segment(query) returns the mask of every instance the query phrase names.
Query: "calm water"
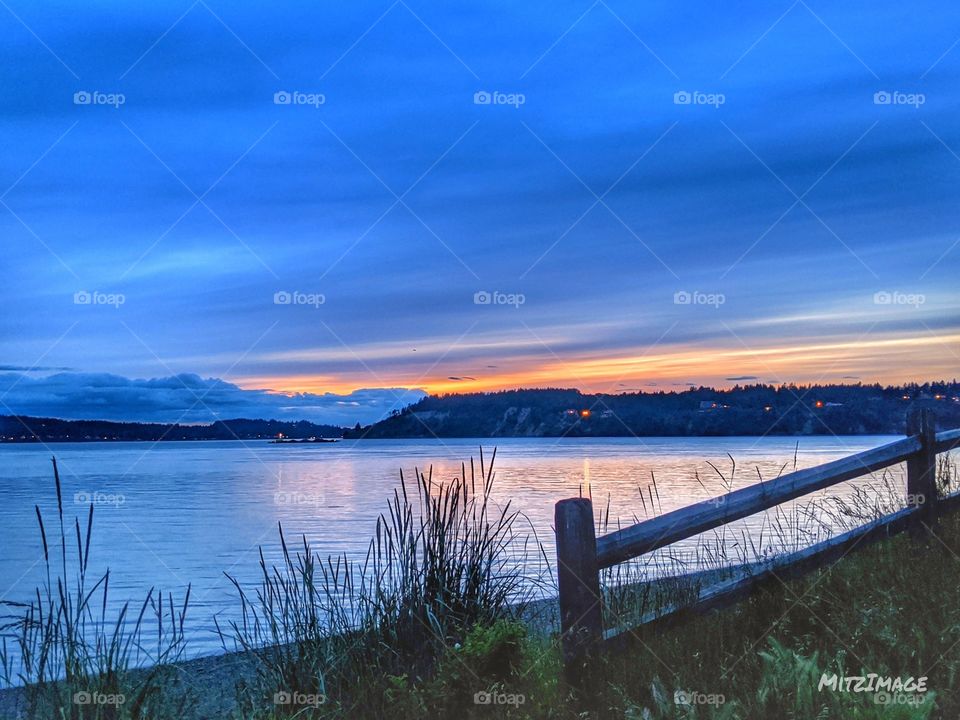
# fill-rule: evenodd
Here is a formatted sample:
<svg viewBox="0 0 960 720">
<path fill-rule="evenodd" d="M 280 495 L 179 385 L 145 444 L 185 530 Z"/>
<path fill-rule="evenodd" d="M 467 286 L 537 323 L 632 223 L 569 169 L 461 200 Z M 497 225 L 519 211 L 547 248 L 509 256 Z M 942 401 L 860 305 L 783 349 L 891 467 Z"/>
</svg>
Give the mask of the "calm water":
<svg viewBox="0 0 960 720">
<path fill-rule="evenodd" d="M 278 556 L 277 523 L 281 522 L 288 537 L 304 534 L 319 553 L 363 555 L 376 519 L 398 482 L 401 467 L 405 474 L 433 465 L 434 477 L 442 480 L 459 474 L 460 461 L 477 458 L 481 440 L 414 441 L 347 441 L 332 445 L 272 445 L 265 442 L 136 443 L 53 444 L 63 481 L 66 522 L 85 517 L 90 500 L 96 502 L 91 567 L 97 574 L 110 567 L 113 599 L 141 600 L 152 585 L 181 597 L 188 583 L 194 585 L 189 621 L 189 655 L 211 653 L 222 649 L 213 628 L 214 614 L 223 622 L 235 616 L 236 598 L 224 571 L 251 586 L 257 582 L 258 545 L 270 561 Z M 791 471 L 797 438 L 625 438 L 621 439 L 498 439 L 495 496 L 522 511 L 553 558 L 552 515 L 555 501 L 591 491 L 596 507 L 610 502 L 611 516 L 628 524 L 645 516 L 638 489 L 646 491 L 654 472 L 663 512 L 725 492 L 709 461 L 729 472 L 728 452 L 738 461 L 735 488 L 757 482 L 757 467 L 766 479 L 776 476 L 786 462 Z M 57 513 L 49 450 L 39 445 L 0 445 L 0 543 L 0 600 L 26 600 L 43 580 L 41 546 L 33 505 L 41 506 L 50 535 Z M 799 438 L 798 467 L 812 466 L 891 441 L 892 437 Z M 707 487 L 703 488 L 694 476 L 697 471 Z"/>
</svg>

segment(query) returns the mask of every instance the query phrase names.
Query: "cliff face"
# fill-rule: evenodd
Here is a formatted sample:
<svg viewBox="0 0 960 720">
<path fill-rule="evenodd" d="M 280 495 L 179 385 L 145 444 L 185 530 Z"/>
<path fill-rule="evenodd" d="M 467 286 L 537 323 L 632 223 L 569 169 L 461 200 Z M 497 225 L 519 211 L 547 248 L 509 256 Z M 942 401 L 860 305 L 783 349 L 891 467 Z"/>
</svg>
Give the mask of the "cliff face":
<svg viewBox="0 0 960 720">
<path fill-rule="evenodd" d="M 693 389 L 678 393 L 584 394 L 574 390 L 523 390 L 476 394 L 430 396 L 376 424 L 348 432 L 347 436 L 367 438 L 625 436 L 690 436 L 858 434 L 903 434 L 906 412 L 917 406 L 930 406 L 937 412 L 940 428 L 960 427 L 960 386 L 956 382 L 902 387 L 831 385 L 808 388 L 752 386 L 719 391 L 708 388 Z"/>
<path fill-rule="evenodd" d="M 411 411 L 373 425 L 365 436 L 371 438 L 406 437 L 528 437 L 559 434 L 563 427 L 558 423 L 549 423 L 541 419 L 533 407 L 512 406 L 495 413 L 489 413 L 481 417 L 473 417 L 458 411 Z"/>
</svg>

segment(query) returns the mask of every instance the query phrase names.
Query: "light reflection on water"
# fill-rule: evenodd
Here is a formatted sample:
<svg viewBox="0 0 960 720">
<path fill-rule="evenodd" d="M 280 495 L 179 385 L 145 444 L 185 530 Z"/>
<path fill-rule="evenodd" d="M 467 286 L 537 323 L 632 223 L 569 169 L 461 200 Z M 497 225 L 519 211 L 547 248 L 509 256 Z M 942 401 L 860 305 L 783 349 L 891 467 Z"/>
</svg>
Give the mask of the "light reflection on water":
<svg viewBox="0 0 960 720">
<path fill-rule="evenodd" d="M 726 491 L 708 460 L 727 474 L 731 455 L 737 460 L 734 488 L 757 482 L 757 471 L 767 480 L 792 469 L 797 438 L 612 438 L 608 439 L 549 439 L 345 441 L 334 445 L 273 445 L 263 442 L 70 443 L 53 445 L 63 480 L 66 521 L 72 526 L 74 516 L 85 519 L 88 501 L 96 500 L 90 575 L 111 569 L 111 598 L 139 602 L 152 585 L 181 597 L 188 582 L 194 585 L 188 627 L 189 655 L 221 651 L 212 620 L 215 613 L 222 623 L 236 616 L 237 598 L 224 572 L 251 586 L 258 582 L 257 547 L 262 546 L 268 563 L 279 559 L 278 522 L 289 538 L 304 535 L 320 555 L 344 553 L 362 560 L 376 520 L 399 481 L 400 469 L 408 476 L 432 466 L 434 479 L 443 480 L 460 474 L 462 461 L 479 460 L 479 447 L 483 441 L 485 463 L 497 445 L 495 499 L 521 511 L 553 562 L 552 507 L 560 499 L 591 493 L 598 513 L 610 506 L 611 525 L 633 523 L 651 515 L 651 476 L 657 480 L 653 502 L 663 513 Z M 26 600 L 43 580 L 42 550 L 33 505 L 39 505 L 50 526 L 57 513 L 49 450 L 41 445 L 0 445 L 0 524 L 3 550 L 0 554 L 0 600 Z M 892 437 L 800 437 L 796 466 L 809 467 L 891 441 Z M 762 519 L 753 517 L 743 524 L 756 529 Z"/>
</svg>

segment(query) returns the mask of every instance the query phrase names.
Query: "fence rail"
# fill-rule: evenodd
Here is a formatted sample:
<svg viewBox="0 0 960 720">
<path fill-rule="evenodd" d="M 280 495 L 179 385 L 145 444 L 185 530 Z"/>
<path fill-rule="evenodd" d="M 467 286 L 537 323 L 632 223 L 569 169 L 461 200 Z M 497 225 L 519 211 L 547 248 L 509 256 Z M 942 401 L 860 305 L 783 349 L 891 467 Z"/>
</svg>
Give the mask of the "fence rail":
<svg viewBox="0 0 960 720">
<path fill-rule="evenodd" d="M 837 558 L 836 549 L 865 535 L 875 539 L 908 529 L 917 532 L 936 515 L 939 498 L 936 486 L 936 455 L 960 446 L 960 429 L 936 433 L 934 413 L 926 408 L 910 413 L 907 419 L 907 438 L 811 468 L 801 470 L 668 513 L 597 538 L 592 504 L 586 497 L 559 501 L 555 507 L 555 525 L 557 536 L 558 583 L 564 662 L 567 671 L 574 679 L 604 639 L 599 571 L 819 490 L 904 462 L 907 466 L 906 508 L 845 534 L 780 559 L 776 567 L 781 570 L 808 570 Z M 676 608 L 668 614 L 680 616 L 683 611 L 703 611 L 741 597 L 760 577 L 742 578 L 717 587 L 687 608 Z M 760 574 L 773 573 L 773 565 Z"/>
</svg>

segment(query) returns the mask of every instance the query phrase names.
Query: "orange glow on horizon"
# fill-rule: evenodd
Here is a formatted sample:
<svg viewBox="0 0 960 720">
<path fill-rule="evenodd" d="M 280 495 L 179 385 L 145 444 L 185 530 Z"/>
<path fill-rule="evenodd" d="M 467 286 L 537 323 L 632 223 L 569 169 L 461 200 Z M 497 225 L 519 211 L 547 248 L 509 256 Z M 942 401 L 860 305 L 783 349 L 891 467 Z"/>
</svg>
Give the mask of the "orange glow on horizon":
<svg viewBox="0 0 960 720">
<path fill-rule="evenodd" d="M 566 359 L 549 352 L 513 358 L 506 351 L 495 372 L 460 375 L 452 370 L 471 366 L 464 359 L 449 360 L 449 367 L 433 366 L 425 378 L 420 367 L 409 364 L 409 357 L 396 357 L 393 369 L 389 358 L 380 359 L 375 370 L 360 368 L 349 374 L 336 375 L 329 373 L 250 376 L 234 380 L 245 389 L 267 388 L 280 394 L 311 393 L 347 394 L 362 388 L 398 388 L 421 389 L 431 394 L 496 391 L 505 389 L 558 387 L 577 388 L 586 392 L 614 393 L 637 391 L 680 390 L 687 383 L 724 388 L 737 384 L 832 383 L 846 375 L 856 375 L 858 379 L 843 382 L 890 383 L 954 378 L 958 373 L 953 347 L 960 347 L 960 334 L 935 337 L 931 335 L 886 337 L 859 341 L 840 341 L 790 345 L 768 345 L 752 348 L 741 346 L 707 348 L 689 345 L 662 346 L 646 353 L 590 353 Z M 918 367 L 917 357 L 924 358 L 926 367 Z M 475 362 L 482 368 L 489 360 L 484 359 Z M 729 380 L 743 377 L 746 372 L 751 379 Z"/>
</svg>

